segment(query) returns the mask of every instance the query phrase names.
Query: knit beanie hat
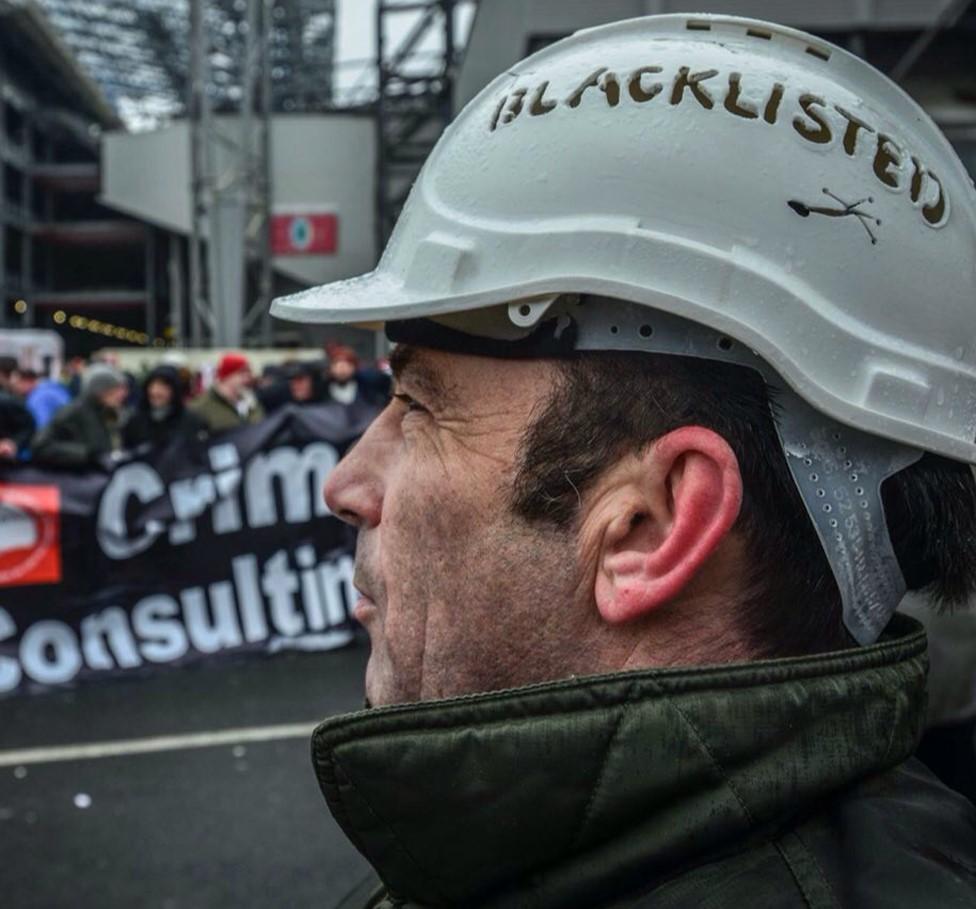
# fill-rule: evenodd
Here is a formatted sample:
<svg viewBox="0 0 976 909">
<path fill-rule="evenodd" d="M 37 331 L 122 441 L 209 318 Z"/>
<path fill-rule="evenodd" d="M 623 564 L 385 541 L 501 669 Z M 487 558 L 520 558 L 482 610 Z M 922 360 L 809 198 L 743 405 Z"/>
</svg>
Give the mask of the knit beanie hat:
<svg viewBox="0 0 976 909">
<path fill-rule="evenodd" d="M 83 379 L 83 391 L 85 396 L 91 398 L 97 398 L 104 393 L 117 387 L 126 385 L 126 379 L 123 373 L 108 364 L 97 363 L 92 365 L 85 371 Z"/>
<path fill-rule="evenodd" d="M 249 369 L 250 365 L 248 360 L 243 354 L 231 352 L 226 354 L 220 359 L 216 371 L 216 377 L 220 382 L 236 372 Z"/>
<path fill-rule="evenodd" d="M 358 368 L 359 362 L 359 358 L 353 349 L 345 345 L 336 344 L 331 346 L 328 352 L 328 357 L 331 362 L 335 362 L 346 361 Z"/>
</svg>

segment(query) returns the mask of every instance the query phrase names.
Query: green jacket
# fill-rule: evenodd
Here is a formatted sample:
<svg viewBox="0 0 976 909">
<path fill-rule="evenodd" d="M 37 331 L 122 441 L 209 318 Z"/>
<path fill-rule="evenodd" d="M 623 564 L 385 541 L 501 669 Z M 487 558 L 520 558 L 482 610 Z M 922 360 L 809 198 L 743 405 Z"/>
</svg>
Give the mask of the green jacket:
<svg viewBox="0 0 976 909">
<path fill-rule="evenodd" d="M 210 433 L 217 433 L 242 426 L 261 422 L 265 416 L 263 409 L 255 398 L 245 416 L 242 416 L 235 406 L 212 387 L 190 404 L 189 410 L 205 422 Z"/>
<path fill-rule="evenodd" d="M 379 874 L 384 885 L 343 904 L 353 907 L 464 907 L 468 909 L 594 909 L 826 909 L 832 907 L 976 908 L 976 808 L 941 785 L 910 756 L 919 738 L 925 698 L 925 634 L 914 620 L 897 616 L 884 640 L 875 646 L 830 655 L 703 668 L 643 671 L 552 683 L 517 690 L 363 712 L 326 720 L 313 735 L 313 759 L 321 788 L 338 823 Z"/>
<path fill-rule="evenodd" d="M 36 434 L 31 446 L 33 458 L 38 463 L 69 467 L 82 467 L 94 465 L 102 457 L 121 447 L 121 417 L 116 413 L 85 396 L 72 402 L 56 413 L 50 422 Z"/>
</svg>

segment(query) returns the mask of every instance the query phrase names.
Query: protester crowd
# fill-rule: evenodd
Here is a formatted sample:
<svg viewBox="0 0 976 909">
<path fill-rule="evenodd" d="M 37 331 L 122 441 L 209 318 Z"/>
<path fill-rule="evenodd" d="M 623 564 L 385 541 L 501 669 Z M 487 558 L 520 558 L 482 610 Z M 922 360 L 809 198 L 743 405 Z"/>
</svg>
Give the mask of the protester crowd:
<svg viewBox="0 0 976 909">
<path fill-rule="evenodd" d="M 20 365 L 13 357 L 0 357 L 0 461 L 82 468 L 104 465 L 124 453 L 165 447 L 181 439 L 200 438 L 261 421 L 283 407 L 328 404 L 341 409 L 351 424 L 359 423 L 384 403 L 389 394 L 389 374 L 383 363 L 363 367 L 352 348 L 329 343 L 321 359 L 313 361 L 284 360 L 255 375 L 245 353 L 226 353 L 208 371 L 192 371 L 178 353 L 140 378 L 123 371 L 110 356 L 96 356 L 89 362 L 77 357 L 68 362 L 60 378 L 46 378 Z"/>
</svg>

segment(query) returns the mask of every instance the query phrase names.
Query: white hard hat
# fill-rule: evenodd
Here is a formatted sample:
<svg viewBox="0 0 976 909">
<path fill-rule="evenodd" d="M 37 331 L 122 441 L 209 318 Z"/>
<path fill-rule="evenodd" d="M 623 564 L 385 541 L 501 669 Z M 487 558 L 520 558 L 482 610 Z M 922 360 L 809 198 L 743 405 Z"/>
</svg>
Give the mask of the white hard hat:
<svg viewBox="0 0 976 909">
<path fill-rule="evenodd" d="M 879 483 L 927 451 L 976 463 L 976 189 L 951 146 L 923 110 L 884 75 L 842 49 L 794 29 L 737 17 L 669 15 L 630 20 L 579 32 L 508 69 L 466 107 L 430 154 L 376 271 L 274 301 L 273 314 L 305 322 L 385 322 L 399 325 L 425 318 L 477 336 L 523 337 L 548 313 L 575 322 L 583 349 L 655 349 L 750 362 L 771 381 L 782 378 L 795 400 L 778 426 L 790 466 L 840 585 L 848 628 L 862 642 L 876 639 L 905 589 L 883 520 Z M 831 502 L 857 505 L 860 520 L 839 521 Z M 510 315 L 506 331 L 486 315 L 500 310 Z M 576 311 L 564 295 L 584 295 Z"/>
<path fill-rule="evenodd" d="M 794 29 L 733 17 L 667 15 L 630 20 L 579 32 L 508 69 L 465 108 L 431 154 L 376 271 L 275 301 L 273 314 L 305 322 L 380 321 L 452 313 L 543 293 L 588 292 L 637 301 L 714 327 L 754 347 L 810 404 L 842 421 L 957 459 L 976 462 L 976 197 L 971 180 L 950 145 L 923 110 L 887 78 L 852 54 Z"/>
</svg>

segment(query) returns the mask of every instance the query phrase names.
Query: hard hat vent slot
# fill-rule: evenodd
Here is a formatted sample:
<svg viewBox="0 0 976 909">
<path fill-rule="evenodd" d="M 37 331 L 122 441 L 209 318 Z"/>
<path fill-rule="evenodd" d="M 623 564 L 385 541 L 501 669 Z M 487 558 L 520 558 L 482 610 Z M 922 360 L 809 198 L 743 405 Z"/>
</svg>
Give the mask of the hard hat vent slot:
<svg viewBox="0 0 976 909">
<path fill-rule="evenodd" d="M 754 28 L 749 28 L 746 33 L 748 36 L 768 41 L 772 39 L 772 33 L 768 31 Z"/>
<path fill-rule="evenodd" d="M 653 327 L 647 324 L 645 324 L 640 326 L 639 331 L 640 336 L 644 338 L 650 338 L 653 334 Z"/>
<path fill-rule="evenodd" d="M 825 61 L 829 61 L 831 57 L 830 51 L 809 45 L 806 49 L 806 53 Z"/>
<path fill-rule="evenodd" d="M 698 31 L 711 31 L 711 24 L 707 22 L 699 20 L 688 20 L 686 24 L 687 30 Z"/>
<path fill-rule="evenodd" d="M 731 349 L 733 345 L 733 341 L 729 338 L 724 336 L 718 339 L 717 344 L 718 348 L 724 351 L 727 351 Z"/>
</svg>

